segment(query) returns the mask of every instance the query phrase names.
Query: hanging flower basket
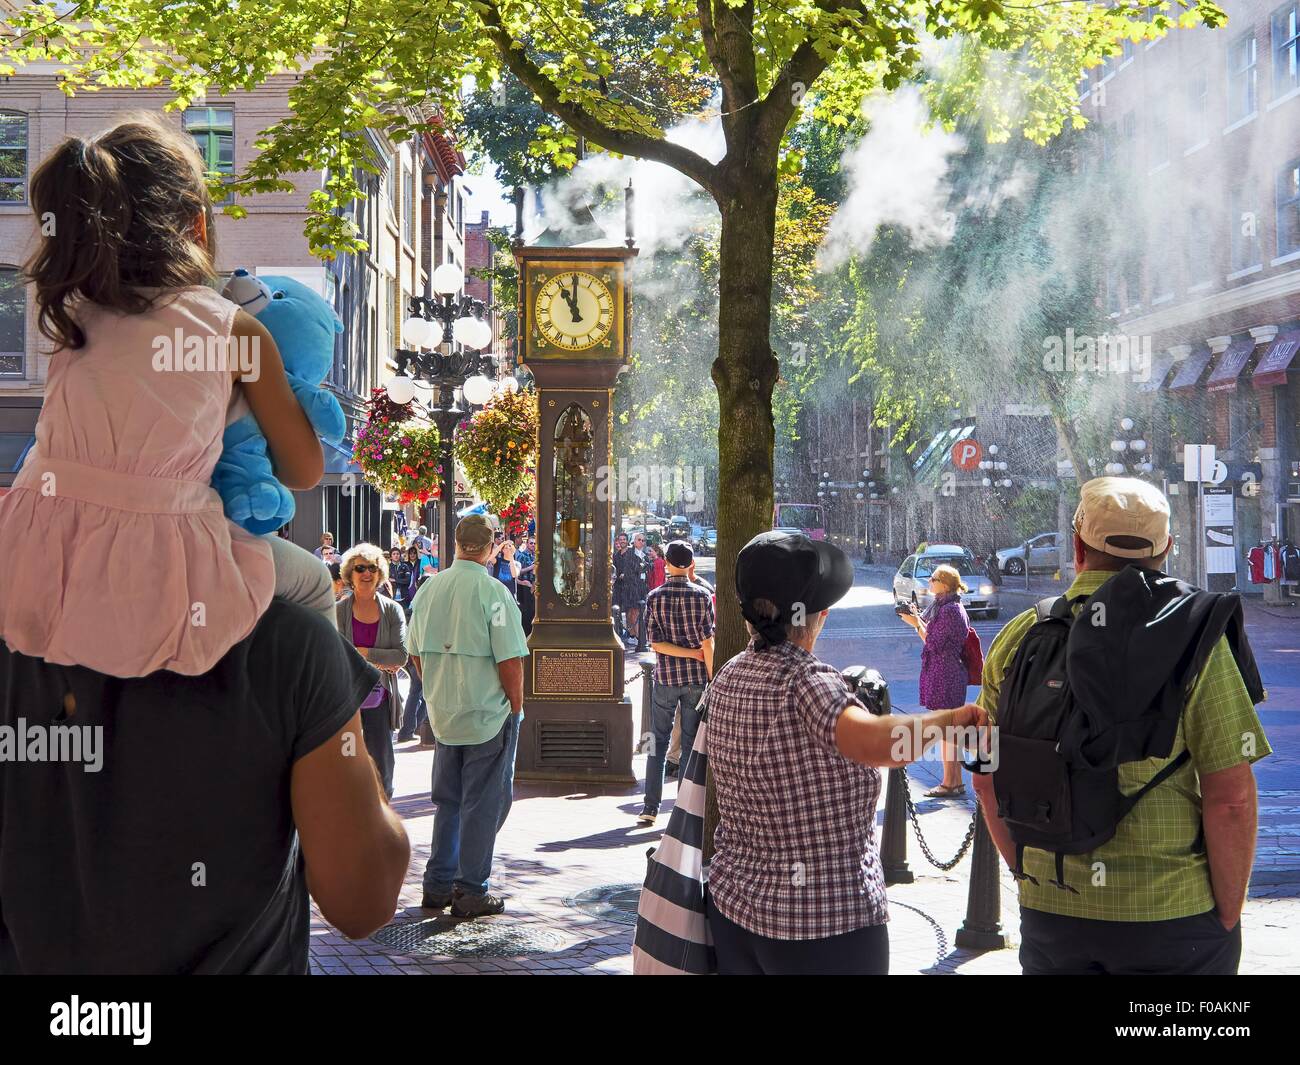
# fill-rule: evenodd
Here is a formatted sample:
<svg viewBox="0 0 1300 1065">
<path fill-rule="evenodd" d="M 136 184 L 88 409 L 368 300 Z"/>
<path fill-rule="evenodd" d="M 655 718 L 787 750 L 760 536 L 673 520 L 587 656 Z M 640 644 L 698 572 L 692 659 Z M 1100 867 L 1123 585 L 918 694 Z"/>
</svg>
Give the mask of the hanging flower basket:
<svg viewBox="0 0 1300 1065">
<path fill-rule="evenodd" d="M 516 502 L 525 491 L 533 477 L 537 446 L 538 410 L 535 391 L 520 391 L 499 396 L 459 426 L 455 443 L 456 458 L 473 488 L 494 513 L 500 514 Z"/>
<path fill-rule="evenodd" d="M 502 525 L 507 535 L 527 535 L 529 522 L 533 518 L 535 508 L 533 497 L 535 482 L 512 503 L 501 511 L 499 515 Z"/>
<path fill-rule="evenodd" d="M 440 496 L 442 467 L 439 458 L 440 436 L 436 426 L 414 421 L 412 404 L 399 405 L 392 402 L 383 388 L 373 390 L 366 423 L 355 435 L 354 457 L 369 483 L 385 494 L 396 496 L 400 505 L 417 501 L 423 504 Z"/>
</svg>

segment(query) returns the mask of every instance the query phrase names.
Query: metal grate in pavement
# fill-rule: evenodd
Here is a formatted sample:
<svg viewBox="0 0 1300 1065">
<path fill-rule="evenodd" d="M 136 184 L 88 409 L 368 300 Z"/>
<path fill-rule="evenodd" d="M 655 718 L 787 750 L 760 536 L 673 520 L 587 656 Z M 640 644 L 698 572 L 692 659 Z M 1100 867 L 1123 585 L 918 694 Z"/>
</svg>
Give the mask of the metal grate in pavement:
<svg viewBox="0 0 1300 1065">
<path fill-rule="evenodd" d="M 443 915 L 431 919 L 396 922 L 385 927 L 371 937 L 374 942 L 397 954 L 508 958 L 553 953 L 571 948 L 575 940 L 556 931 L 533 924 L 496 919 L 461 920 Z"/>
<path fill-rule="evenodd" d="M 637 882 L 602 886 L 586 890 L 565 900 L 566 904 L 592 916 L 608 921 L 632 925 L 636 923 L 637 908 L 642 885 Z"/>
</svg>

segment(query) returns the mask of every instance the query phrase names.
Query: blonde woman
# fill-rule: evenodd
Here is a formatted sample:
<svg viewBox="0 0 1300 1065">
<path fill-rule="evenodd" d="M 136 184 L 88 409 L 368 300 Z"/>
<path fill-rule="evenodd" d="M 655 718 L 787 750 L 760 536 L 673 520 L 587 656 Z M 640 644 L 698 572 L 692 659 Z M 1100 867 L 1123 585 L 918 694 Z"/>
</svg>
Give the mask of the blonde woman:
<svg viewBox="0 0 1300 1065">
<path fill-rule="evenodd" d="M 338 630 L 369 663 L 381 671 L 382 679 L 366 698 L 360 707 L 365 744 L 380 773 L 385 792 L 391 800 L 393 789 L 394 754 L 392 731 L 400 726 L 402 705 L 398 695 L 396 675 L 409 661 L 404 646 L 406 625 L 404 611 L 397 602 L 378 593 L 388 576 L 387 560 L 379 546 L 362 542 L 346 552 L 341 562 L 340 575 L 346 591 L 336 606 Z"/>
<path fill-rule="evenodd" d="M 959 596 L 968 590 L 956 568 L 944 563 L 935 568 L 930 577 L 928 586 L 933 602 L 918 616 L 914 603 L 908 613 L 900 615 L 903 621 L 913 626 L 923 642 L 920 682 L 920 701 L 927 710 L 956 708 L 965 704 L 968 673 L 963 654 L 970 622 Z M 961 796 L 965 791 L 960 763 L 953 745 L 945 744 L 943 782 L 926 793 L 927 797 L 946 798 Z"/>
</svg>

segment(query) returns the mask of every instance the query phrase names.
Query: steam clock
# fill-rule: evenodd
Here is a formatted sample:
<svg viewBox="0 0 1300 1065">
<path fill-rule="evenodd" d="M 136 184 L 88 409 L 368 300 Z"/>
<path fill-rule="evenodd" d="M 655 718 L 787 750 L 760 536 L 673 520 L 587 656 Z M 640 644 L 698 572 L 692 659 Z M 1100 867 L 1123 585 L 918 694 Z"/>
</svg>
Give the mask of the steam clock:
<svg viewBox="0 0 1300 1065">
<path fill-rule="evenodd" d="M 631 234 L 631 191 L 628 187 L 626 246 L 549 246 L 539 241 L 529 245 L 522 240 L 522 198 L 516 193 L 515 255 L 519 269 L 519 328 L 516 350 L 536 381 L 539 408 L 536 604 L 525 675 L 525 714 L 515 770 L 520 778 L 634 782 L 632 704 L 624 693 L 624 650 L 611 621 L 612 407 L 614 384 L 630 359 L 631 305 L 628 271 L 636 252 Z"/>
</svg>

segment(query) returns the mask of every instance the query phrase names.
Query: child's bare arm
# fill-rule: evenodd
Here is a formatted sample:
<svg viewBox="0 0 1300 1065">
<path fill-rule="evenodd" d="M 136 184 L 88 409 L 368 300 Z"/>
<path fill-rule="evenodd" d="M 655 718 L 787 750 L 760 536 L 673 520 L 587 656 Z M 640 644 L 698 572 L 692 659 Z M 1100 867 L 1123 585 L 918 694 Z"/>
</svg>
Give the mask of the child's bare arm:
<svg viewBox="0 0 1300 1065">
<path fill-rule="evenodd" d="M 268 442 L 276 476 L 290 490 L 304 490 L 312 488 L 319 482 L 324 470 L 323 452 L 315 431 L 289 386 L 278 349 L 271 335 L 259 321 L 243 310 L 238 310 L 231 331 L 232 336 L 249 338 L 254 341 L 254 373 L 242 378 L 235 368 L 235 378 L 241 385 L 250 408 Z"/>
</svg>

